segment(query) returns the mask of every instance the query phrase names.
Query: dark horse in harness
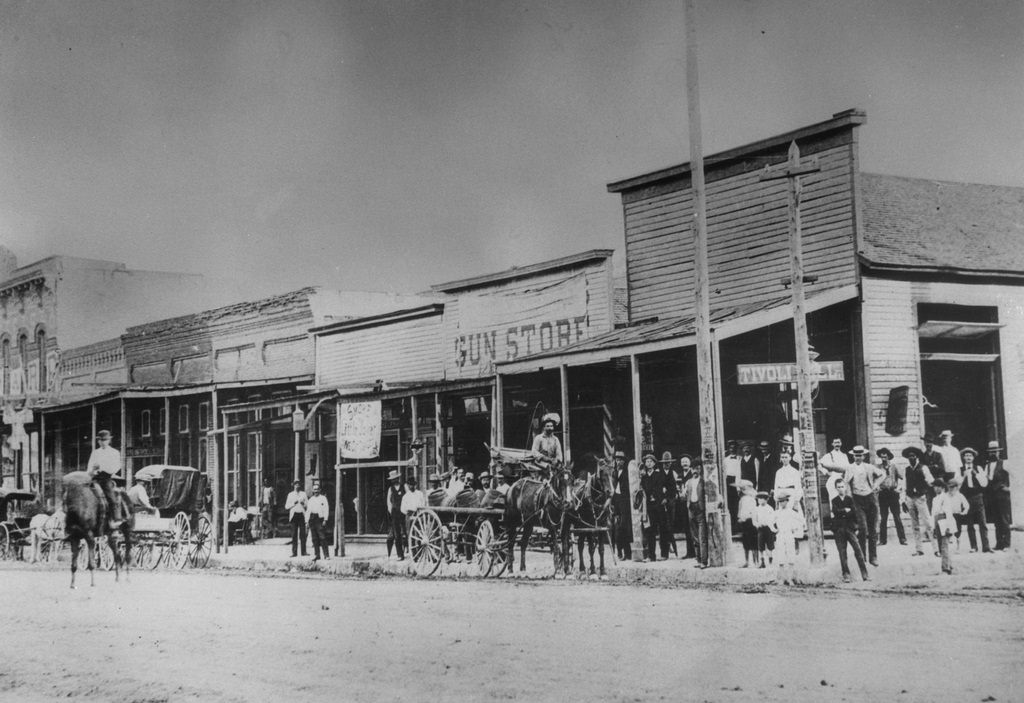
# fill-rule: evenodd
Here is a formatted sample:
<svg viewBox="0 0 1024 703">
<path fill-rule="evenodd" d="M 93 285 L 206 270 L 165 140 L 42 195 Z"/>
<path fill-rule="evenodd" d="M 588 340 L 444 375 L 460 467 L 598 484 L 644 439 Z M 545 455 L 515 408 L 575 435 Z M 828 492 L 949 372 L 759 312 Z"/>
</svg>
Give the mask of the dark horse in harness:
<svg viewBox="0 0 1024 703">
<path fill-rule="evenodd" d="M 506 499 L 505 522 L 507 533 L 508 567 L 511 574 L 514 570 L 514 549 L 517 531 L 522 527 L 520 571 L 525 571 L 525 551 L 534 527 L 541 526 L 548 531 L 553 555 L 556 576 L 559 570 L 568 575 L 568 524 L 565 519 L 566 508 L 571 500 L 571 468 L 555 464 L 551 467 L 549 479 L 543 481 L 533 478 L 521 478 L 510 488 Z"/>
<path fill-rule="evenodd" d="M 117 531 L 107 531 L 103 515 L 110 512 L 101 505 L 102 493 L 95 489 L 88 473 L 83 471 L 68 473 L 63 480 L 63 498 L 65 514 L 65 534 L 71 548 L 71 588 L 75 588 L 75 578 L 82 539 L 87 545 L 87 563 L 90 576 L 90 586 L 94 586 L 95 540 L 105 535 L 113 555 L 115 567 L 115 580 L 120 581 L 121 556 L 118 549 L 118 541 L 124 541 L 124 564 L 127 577 L 130 554 L 132 518 L 125 520 Z M 122 514 L 130 517 L 131 511 L 123 492 L 116 491 L 117 499 L 122 501 Z"/>
<path fill-rule="evenodd" d="M 594 552 L 596 543 L 599 553 L 599 577 L 605 577 L 604 545 L 611 542 L 612 516 L 611 506 L 613 491 L 613 483 L 611 470 L 609 466 L 592 454 L 586 454 L 579 463 L 583 470 L 578 472 L 572 488 L 572 497 L 566 517 L 576 533 L 579 560 L 578 575 L 581 579 L 584 575 L 584 542 L 588 546 L 590 566 L 588 575 L 595 576 Z"/>
</svg>

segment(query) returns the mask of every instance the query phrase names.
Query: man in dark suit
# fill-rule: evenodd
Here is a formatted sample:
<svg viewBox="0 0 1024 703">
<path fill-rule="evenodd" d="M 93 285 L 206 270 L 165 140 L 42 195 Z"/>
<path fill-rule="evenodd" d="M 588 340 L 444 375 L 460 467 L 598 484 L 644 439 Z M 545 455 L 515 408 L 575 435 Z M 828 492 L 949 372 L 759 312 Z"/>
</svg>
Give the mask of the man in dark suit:
<svg viewBox="0 0 1024 703">
<path fill-rule="evenodd" d="M 944 478 L 945 474 L 945 463 L 942 455 L 935 447 L 935 437 L 930 433 L 926 433 L 923 437 L 924 447 L 924 453 L 921 459 L 921 463 L 925 465 L 934 479 Z M 928 497 L 928 506 L 930 512 L 934 496 L 934 492 L 929 492 Z"/>
<path fill-rule="evenodd" d="M 648 513 L 651 523 L 651 535 L 649 551 L 651 561 L 656 561 L 656 555 L 654 541 L 658 542 L 662 560 L 668 559 L 669 553 L 669 545 L 667 519 L 670 500 L 674 500 L 675 487 L 674 482 L 668 478 L 661 465 L 652 454 L 648 454 L 643 457 L 646 471 L 646 481 L 643 486 L 648 502 Z"/>
<path fill-rule="evenodd" d="M 987 449 L 988 458 L 985 468 L 988 478 L 988 485 L 989 501 L 992 508 L 996 536 L 994 549 L 998 551 L 1009 549 L 1011 544 L 1011 508 L 1009 475 L 1000 456 L 1002 449 L 997 440 L 989 441 Z"/>
<path fill-rule="evenodd" d="M 757 485 L 757 478 L 760 470 L 761 462 L 759 458 L 753 452 L 753 445 L 748 442 L 744 442 L 740 458 L 740 473 L 741 479 L 749 481 L 756 489 Z"/>
<path fill-rule="evenodd" d="M 630 503 L 630 495 L 629 476 L 626 453 L 621 450 L 616 450 L 614 454 L 613 487 L 614 532 L 616 552 L 619 558 L 626 560 L 632 559 L 631 545 L 633 540 L 632 531 L 632 517 Z"/>
<path fill-rule="evenodd" d="M 850 572 L 847 560 L 847 545 L 851 547 L 864 581 L 870 580 L 866 566 L 863 551 L 859 545 L 856 533 L 858 522 L 857 512 L 852 498 L 848 493 L 845 480 L 840 478 L 835 483 L 837 495 L 833 500 L 831 505 L 832 517 L 832 528 L 835 542 L 839 557 L 844 582 L 850 582 Z"/>
</svg>

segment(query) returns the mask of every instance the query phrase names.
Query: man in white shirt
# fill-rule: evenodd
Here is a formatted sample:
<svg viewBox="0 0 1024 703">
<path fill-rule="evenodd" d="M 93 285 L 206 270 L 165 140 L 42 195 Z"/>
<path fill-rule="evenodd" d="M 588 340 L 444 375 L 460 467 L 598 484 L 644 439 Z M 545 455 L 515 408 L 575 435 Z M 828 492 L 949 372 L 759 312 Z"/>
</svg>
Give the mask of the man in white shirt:
<svg viewBox="0 0 1024 703">
<path fill-rule="evenodd" d="M 844 478 L 851 490 L 858 521 L 858 541 L 861 547 L 861 551 L 867 555 L 869 563 L 873 566 L 878 566 L 877 553 L 879 508 L 876 487 L 885 476 L 885 472 L 872 464 L 863 462 L 868 450 L 858 444 L 850 451 L 855 461 L 848 467 Z"/>
<path fill-rule="evenodd" d="M 826 480 L 826 488 L 830 505 L 838 494 L 835 483 L 839 478 L 843 478 L 850 463 L 845 452 L 842 451 L 842 439 L 836 436 L 832 441 L 832 450 L 822 456 L 818 464 L 829 473 L 828 478 Z"/>
<path fill-rule="evenodd" d="M 773 496 L 777 503 L 782 495 L 789 498 L 789 508 L 798 512 L 802 512 L 801 502 L 803 495 L 800 470 L 793 465 L 788 449 L 783 449 L 780 454 L 780 465 L 775 474 Z"/>
<path fill-rule="evenodd" d="M 939 442 L 935 449 L 942 455 L 945 472 L 945 478 L 948 480 L 951 476 L 958 485 L 962 482 L 962 462 L 960 450 L 953 446 L 952 439 L 954 435 L 949 429 L 942 431 L 939 436 Z"/>
<path fill-rule="evenodd" d="M 426 506 L 426 498 L 423 491 L 417 489 L 417 481 L 415 477 L 409 476 L 406 481 L 406 490 L 402 497 L 400 509 L 405 518 L 406 534 L 410 533 L 411 523 L 415 516 L 418 509 Z"/>
<path fill-rule="evenodd" d="M 247 511 L 239 505 L 238 500 L 232 500 L 229 505 L 228 525 L 229 546 L 233 544 L 234 534 L 236 530 L 240 530 L 242 542 L 247 543 L 251 541 L 250 536 L 245 534 L 245 527 L 248 516 Z"/>
<path fill-rule="evenodd" d="M 727 498 L 727 503 L 734 534 L 738 534 L 738 525 L 737 516 L 739 497 L 737 485 L 740 479 L 741 461 L 738 452 L 738 444 L 734 439 L 726 442 L 726 450 L 723 460 L 723 470 L 726 478 Z"/>
<path fill-rule="evenodd" d="M 453 498 L 464 489 L 466 485 L 465 478 L 465 473 L 464 469 L 458 468 L 451 466 L 451 476 L 446 489 L 448 496 Z"/>
<path fill-rule="evenodd" d="M 312 491 L 312 496 L 308 499 L 307 518 L 308 528 L 311 536 L 314 552 L 314 557 L 313 561 L 317 561 L 322 553 L 325 560 L 329 559 L 328 536 L 326 527 L 330 512 L 329 504 L 327 498 L 322 494 L 319 482 L 314 480 Z"/>
<path fill-rule="evenodd" d="M 137 513 L 146 513 L 152 515 L 158 515 L 158 510 L 151 504 L 146 487 L 146 482 L 138 481 L 126 492 L 133 511 Z"/>
<path fill-rule="evenodd" d="M 123 521 L 120 502 L 116 497 L 112 479 L 119 477 L 121 468 L 121 453 L 111 446 L 112 435 L 108 430 L 100 430 L 96 436 L 99 446 L 91 452 L 87 465 L 87 472 L 99 486 L 106 501 L 107 510 L 103 515 L 109 515 L 109 527 L 111 531 L 118 529 Z"/>
<path fill-rule="evenodd" d="M 292 552 L 291 557 L 297 557 L 300 544 L 302 556 L 307 556 L 306 541 L 306 511 L 308 500 L 306 493 L 301 489 L 302 483 L 297 480 L 293 482 L 293 489 L 286 497 L 285 508 L 288 512 L 289 520 L 292 530 L 291 548 Z"/>
</svg>

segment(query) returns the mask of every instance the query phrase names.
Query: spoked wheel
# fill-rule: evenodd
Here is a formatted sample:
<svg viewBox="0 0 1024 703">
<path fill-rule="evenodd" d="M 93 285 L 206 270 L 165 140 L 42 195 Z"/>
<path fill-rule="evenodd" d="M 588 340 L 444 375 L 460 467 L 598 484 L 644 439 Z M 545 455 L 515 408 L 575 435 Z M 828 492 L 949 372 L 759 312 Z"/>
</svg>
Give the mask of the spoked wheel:
<svg viewBox="0 0 1024 703">
<path fill-rule="evenodd" d="M 481 519 L 476 534 L 473 559 L 479 577 L 486 578 L 490 573 L 494 564 L 495 535 L 491 521 L 487 519 Z"/>
<path fill-rule="evenodd" d="M 144 567 L 154 570 L 161 564 L 165 562 L 167 558 L 166 553 L 168 549 L 167 545 L 163 544 L 158 545 L 151 542 L 148 546 L 149 555 L 146 559 Z"/>
<path fill-rule="evenodd" d="M 508 566 L 508 555 L 507 546 L 508 534 L 504 527 L 498 529 L 496 539 L 493 541 L 494 547 L 492 554 L 493 563 L 490 571 L 490 576 L 499 577 L 505 572 Z"/>
<path fill-rule="evenodd" d="M 437 570 L 444 556 L 444 543 L 442 526 L 439 517 L 432 511 L 426 510 L 418 513 L 411 524 L 409 532 L 410 555 L 416 575 L 420 577 L 429 577 Z"/>
<path fill-rule="evenodd" d="M 187 563 L 190 547 L 190 529 L 187 514 L 180 512 L 175 516 L 172 528 L 172 535 L 167 546 L 168 550 L 167 561 L 169 567 L 181 569 Z"/>
<path fill-rule="evenodd" d="M 96 541 L 96 546 L 95 550 L 96 556 L 96 562 L 95 567 L 104 570 L 109 571 L 114 568 L 114 555 L 106 538 L 101 538 Z"/>
<path fill-rule="evenodd" d="M 211 522 L 206 515 L 202 515 L 197 522 L 196 528 L 192 535 L 191 546 L 189 552 L 189 563 L 192 568 L 202 568 L 206 567 L 211 556 L 213 539 Z"/>
<path fill-rule="evenodd" d="M 14 558 L 9 528 L 6 524 L 0 524 L 0 560 L 6 560 Z"/>
<path fill-rule="evenodd" d="M 155 557 L 154 556 L 154 548 L 152 543 L 147 541 L 142 543 L 135 543 L 132 553 L 134 565 L 139 568 L 148 569 L 154 568 Z"/>
<path fill-rule="evenodd" d="M 65 544 L 64 533 L 65 524 L 63 519 L 57 515 L 53 515 L 48 517 L 42 528 L 42 534 L 43 540 L 41 544 L 42 553 L 41 558 L 49 562 L 58 560 L 60 553 L 63 549 Z"/>
</svg>

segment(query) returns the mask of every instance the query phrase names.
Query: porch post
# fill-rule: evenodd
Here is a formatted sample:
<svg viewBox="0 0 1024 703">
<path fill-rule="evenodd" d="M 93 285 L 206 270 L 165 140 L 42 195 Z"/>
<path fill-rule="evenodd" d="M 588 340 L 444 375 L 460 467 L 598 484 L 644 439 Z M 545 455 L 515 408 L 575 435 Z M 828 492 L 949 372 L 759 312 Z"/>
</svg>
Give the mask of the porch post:
<svg viewBox="0 0 1024 703">
<path fill-rule="evenodd" d="M 634 444 L 634 459 L 628 464 L 629 497 L 630 510 L 632 518 L 632 532 L 633 538 L 631 550 L 633 561 L 643 561 L 643 536 L 640 510 L 633 508 L 633 498 L 640 489 L 639 459 L 642 453 L 642 425 L 640 395 L 640 378 L 638 358 L 634 353 L 630 356 L 631 370 L 631 386 Z"/>
<path fill-rule="evenodd" d="M 125 487 L 131 486 L 133 478 L 132 463 L 129 457 L 129 446 L 127 433 L 126 403 L 123 395 L 120 399 L 120 433 L 122 452 L 121 451 L 122 467 L 122 471 L 125 478 Z"/>
<path fill-rule="evenodd" d="M 571 462 L 570 422 L 567 365 L 563 364 L 560 367 L 560 381 L 562 416 L 563 450 L 565 463 Z"/>
<path fill-rule="evenodd" d="M 165 433 L 164 438 L 164 448 L 163 461 L 164 465 L 169 464 L 170 450 L 170 443 L 172 420 L 170 410 L 170 397 L 166 396 L 164 399 Z"/>
</svg>

